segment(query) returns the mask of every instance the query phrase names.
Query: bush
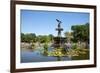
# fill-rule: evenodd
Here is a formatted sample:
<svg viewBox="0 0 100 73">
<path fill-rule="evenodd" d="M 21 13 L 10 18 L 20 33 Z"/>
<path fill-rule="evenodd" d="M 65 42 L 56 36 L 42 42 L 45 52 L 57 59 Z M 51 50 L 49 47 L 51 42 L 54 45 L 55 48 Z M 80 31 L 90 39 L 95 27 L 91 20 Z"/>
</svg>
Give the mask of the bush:
<svg viewBox="0 0 100 73">
<path fill-rule="evenodd" d="M 48 44 L 46 42 L 43 47 L 44 47 L 43 54 L 44 56 L 48 56 Z"/>
<path fill-rule="evenodd" d="M 77 44 L 73 44 L 72 47 L 72 49 L 77 49 Z"/>
<path fill-rule="evenodd" d="M 48 44 L 45 43 L 44 45 L 44 49 L 48 49 Z"/>
</svg>

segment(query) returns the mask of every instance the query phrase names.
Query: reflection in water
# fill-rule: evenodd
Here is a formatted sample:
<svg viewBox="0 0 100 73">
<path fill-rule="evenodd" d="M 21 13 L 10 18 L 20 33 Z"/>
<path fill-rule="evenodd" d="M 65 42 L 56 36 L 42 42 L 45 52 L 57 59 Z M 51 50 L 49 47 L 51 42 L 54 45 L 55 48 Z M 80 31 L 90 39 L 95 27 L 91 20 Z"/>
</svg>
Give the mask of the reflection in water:
<svg viewBox="0 0 100 73">
<path fill-rule="evenodd" d="M 57 59 L 57 61 L 61 61 L 61 57 L 58 56 Z"/>
<path fill-rule="evenodd" d="M 46 50 L 44 50 L 43 54 L 44 56 L 48 56 L 48 51 Z"/>
<path fill-rule="evenodd" d="M 31 62 L 43 62 L 54 61 L 58 61 L 71 60 L 71 58 L 69 57 L 63 57 L 55 56 L 57 57 L 53 56 L 48 56 L 48 51 L 52 51 L 53 49 L 54 48 L 49 48 L 44 50 L 42 47 L 41 49 L 39 48 L 35 50 L 25 50 L 25 49 L 21 51 L 21 61 L 22 63 Z"/>
<path fill-rule="evenodd" d="M 33 50 L 31 49 L 22 49 L 21 52 L 21 63 L 34 62 L 42 62 L 55 61 L 63 61 L 76 60 L 84 60 L 89 59 L 89 51 L 84 52 L 87 54 L 79 54 L 79 56 L 51 56 L 48 54 L 54 50 L 55 49 L 50 47 L 45 49 L 42 47 L 39 48 Z M 62 51 L 60 52 L 64 53 L 66 52 Z"/>
</svg>

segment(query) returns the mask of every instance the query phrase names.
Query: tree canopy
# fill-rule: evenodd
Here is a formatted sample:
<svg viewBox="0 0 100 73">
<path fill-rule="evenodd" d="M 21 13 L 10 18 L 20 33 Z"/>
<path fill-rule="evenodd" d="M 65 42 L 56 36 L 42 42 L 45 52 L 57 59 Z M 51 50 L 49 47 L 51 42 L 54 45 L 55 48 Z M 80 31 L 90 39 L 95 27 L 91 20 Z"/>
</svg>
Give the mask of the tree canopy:
<svg viewBox="0 0 100 73">
<path fill-rule="evenodd" d="M 73 32 L 74 41 L 79 41 L 77 40 L 81 41 L 85 41 L 89 42 L 89 23 L 85 23 L 87 24 L 79 25 L 75 25 L 71 27 L 71 29 Z"/>
<path fill-rule="evenodd" d="M 52 41 L 53 35 L 52 34 L 46 35 L 38 35 L 37 37 L 35 33 L 29 33 L 27 34 L 21 33 L 21 42 L 28 42 L 26 43 L 34 42 L 47 43 Z"/>
</svg>

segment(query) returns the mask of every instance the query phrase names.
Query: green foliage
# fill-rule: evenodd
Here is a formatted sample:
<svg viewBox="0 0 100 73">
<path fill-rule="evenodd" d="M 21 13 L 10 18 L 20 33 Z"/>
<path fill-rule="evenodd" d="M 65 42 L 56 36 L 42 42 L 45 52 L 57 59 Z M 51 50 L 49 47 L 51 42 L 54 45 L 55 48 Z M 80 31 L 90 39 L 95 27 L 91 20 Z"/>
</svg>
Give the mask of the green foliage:
<svg viewBox="0 0 100 73">
<path fill-rule="evenodd" d="M 50 37 L 48 36 L 44 36 L 46 35 L 42 36 L 40 35 L 36 38 L 38 38 L 38 42 L 42 43 L 46 43 L 50 42 Z"/>
<path fill-rule="evenodd" d="M 48 43 L 52 41 L 53 37 L 53 35 L 49 34 L 51 35 L 42 35 L 36 36 L 35 33 L 29 33 L 27 34 L 21 33 L 21 42 L 33 43 L 37 42 L 44 43 Z"/>
<path fill-rule="evenodd" d="M 46 42 L 44 45 L 44 49 L 48 49 L 48 44 Z"/>
<path fill-rule="evenodd" d="M 56 48 L 51 52 L 49 52 L 48 56 L 54 56 L 61 57 L 66 55 L 62 52 L 62 50 L 64 48 Z"/>
<path fill-rule="evenodd" d="M 77 49 L 74 51 L 77 51 L 79 55 L 77 56 L 72 56 L 72 60 L 80 60 L 89 59 L 89 49 Z"/>
<path fill-rule="evenodd" d="M 84 41 L 88 42 L 89 40 L 89 23 L 87 23 L 83 25 L 75 25 L 71 27 L 71 28 L 73 32 L 73 38 L 74 36 L 73 41 L 75 42 L 76 40 L 76 42 L 80 41 Z"/>
<path fill-rule="evenodd" d="M 73 44 L 72 47 L 72 49 L 77 49 L 77 44 Z"/>
<path fill-rule="evenodd" d="M 21 42 L 24 42 L 25 41 L 25 37 L 24 33 L 21 33 Z"/>
<path fill-rule="evenodd" d="M 48 35 L 50 41 L 52 41 L 54 36 L 51 34 Z"/>
<path fill-rule="evenodd" d="M 68 40 L 72 40 L 73 37 L 73 33 L 71 32 L 65 32 L 64 34 L 67 39 Z"/>
<path fill-rule="evenodd" d="M 43 55 L 47 56 L 48 54 L 48 44 L 46 42 L 43 47 L 44 47 L 44 50 Z"/>
<path fill-rule="evenodd" d="M 36 40 L 36 35 L 33 33 L 27 34 L 21 33 L 21 42 L 26 42 L 30 43 L 31 42 L 35 42 Z"/>
</svg>

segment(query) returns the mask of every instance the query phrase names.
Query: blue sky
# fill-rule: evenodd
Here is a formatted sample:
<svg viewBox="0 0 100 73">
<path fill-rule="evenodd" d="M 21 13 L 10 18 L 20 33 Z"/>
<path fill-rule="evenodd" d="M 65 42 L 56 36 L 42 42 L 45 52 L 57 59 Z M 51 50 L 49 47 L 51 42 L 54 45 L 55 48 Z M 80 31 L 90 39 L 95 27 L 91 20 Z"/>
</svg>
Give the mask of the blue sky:
<svg viewBox="0 0 100 73">
<path fill-rule="evenodd" d="M 64 32 L 69 31 L 71 30 L 71 26 L 73 25 L 77 25 L 84 24 L 88 22 L 89 22 L 89 13 L 84 13 L 80 12 L 82 13 L 76 12 L 62 12 L 48 11 L 44 11 L 28 10 L 21 10 L 21 32 L 24 33 L 35 33 L 37 35 L 45 35 L 52 34 L 56 36 L 57 35 L 57 31 L 54 29 L 56 28 L 58 23 L 57 23 L 56 19 L 60 19 L 58 20 L 62 21 L 61 27 L 65 30 L 62 31 L 62 37 L 64 33 Z"/>
</svg>

